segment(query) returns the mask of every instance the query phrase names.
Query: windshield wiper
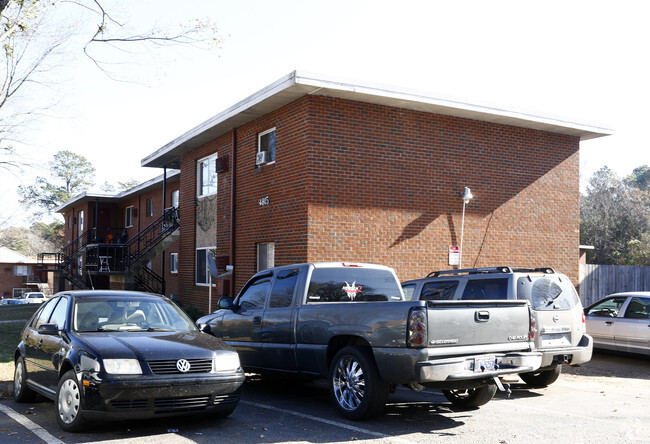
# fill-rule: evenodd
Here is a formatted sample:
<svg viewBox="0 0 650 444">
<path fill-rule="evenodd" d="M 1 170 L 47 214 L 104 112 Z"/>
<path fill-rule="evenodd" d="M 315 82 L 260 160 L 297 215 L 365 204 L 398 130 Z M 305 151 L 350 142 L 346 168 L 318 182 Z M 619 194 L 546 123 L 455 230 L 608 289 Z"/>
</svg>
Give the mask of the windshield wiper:
<svg viewBox="0 0 650 444">
<path fill-rule="evenodd" d="M 563 290 L 561 290 L 556 296 L 552 297 L 550 301 L 546 304 L 547 307 L 554 303 L 557 298 L 563 293 Z"/>
</svg>

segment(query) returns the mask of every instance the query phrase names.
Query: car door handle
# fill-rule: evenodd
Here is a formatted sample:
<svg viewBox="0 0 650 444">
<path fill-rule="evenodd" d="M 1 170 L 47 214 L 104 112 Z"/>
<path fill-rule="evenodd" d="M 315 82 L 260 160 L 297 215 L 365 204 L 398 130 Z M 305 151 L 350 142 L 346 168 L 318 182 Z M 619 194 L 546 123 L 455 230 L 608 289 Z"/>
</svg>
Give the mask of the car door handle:
<svg viewBox="0 0 650 444">
<path fill-rule="evenodd" d="M 488 321 L 490 317 L 490 313 L 487 311 L 478 311 L 476 312 L 475 313 L 475 321 L 478 322 L 486 322 Z"/>
<path fill-rule="evenodd" d="M 611 321 L 606 321 L 605 324 L 607 326 L 612 326 L 614 323 Z"/>
<path fill-rule="evenodd" d="M 260 325 L 262 321 L 262 320 L 261 316 L 254 316 L 253 319 L 253 323 L 256 325 Z"/>
<path fill-rule="evenodd" d="M 38 348 L 40 349 L 42 345 L 43 340 L 41 340 L 43 339 L 39 340 L 38 344 Z"/>
</svg>

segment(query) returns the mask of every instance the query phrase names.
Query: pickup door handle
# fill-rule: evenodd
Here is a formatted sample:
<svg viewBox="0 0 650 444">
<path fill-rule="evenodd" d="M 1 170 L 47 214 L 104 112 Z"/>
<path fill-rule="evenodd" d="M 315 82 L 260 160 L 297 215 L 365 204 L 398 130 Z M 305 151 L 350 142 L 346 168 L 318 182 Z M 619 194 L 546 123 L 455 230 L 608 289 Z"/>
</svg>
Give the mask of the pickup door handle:
<svg viewBox="0 0 650 444">
<path fill-rule="evenodd" d="M 262 320 L 261 316 L 254 316 L 253 319 L 253 324 L 258 325 L 260 325 L 262 321 Z"/>
<path fill-rule="evenodd" d="M 490 315 L 488 311 L 476 311 L 475 314 L 475 321 L 478 322 L 486 322 L 489 320 L 490 316 Z"/>
</svg>

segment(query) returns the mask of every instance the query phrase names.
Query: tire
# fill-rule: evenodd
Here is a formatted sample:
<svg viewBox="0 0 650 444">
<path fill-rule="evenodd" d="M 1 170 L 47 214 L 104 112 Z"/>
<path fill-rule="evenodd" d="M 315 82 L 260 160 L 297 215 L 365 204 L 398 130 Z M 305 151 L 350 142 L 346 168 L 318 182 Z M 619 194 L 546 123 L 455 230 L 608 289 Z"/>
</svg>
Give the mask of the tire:
<svg viewBox="0 0 650 444">
<path fill-rule="evenodd" d="M 15 365 L 14 380 L 14 400 L 18 403 L 32 402 L 35 399 L 36 393 L 26 385 L 27 375 L 24 360 L 21 355 L 16 361 Z"/>
<path fill-rule="evenodd" d="M 373 357 L 368 349 L 349 346 L 340 350 L 335 356 L 330 366 L 328 382 L 331 398 L 335 404 L 340 415 L 347 419 L 356 420 L 367 419 L 381 414 L 384 410 L 390 386 L 381 379 Z"/>
<path fill-rule="evenodd" d="M 551 369 L 525 373 L 520 373 L 519 375 L 522 380 L 528 385 L 534 388 L 542 388 L 546 387 L 556 381 L 561 373 L 562 365 L 557 365 Z"/>
<path fill-rule="evenodd" d="M 68 432 L 77 432 L 83 430 L 88 424 L 83 415 L 81 399 L 82 396 L 80 387 L 74 371 L 70 370 L 63 375 L 58 384 L 55 400 L 55 410 L 57 421 L 61 429 Z"/>
<path fill-rule="evenodd" d="M 442 390 L 444 395 L 454 406 L 464 408 L 477 408 L 489 402 L 494 396 L 497 390 L 497 386 L 494 384 L 488 384 L 484 386 L 476 388 L 451 390 Z"/>
</svg>

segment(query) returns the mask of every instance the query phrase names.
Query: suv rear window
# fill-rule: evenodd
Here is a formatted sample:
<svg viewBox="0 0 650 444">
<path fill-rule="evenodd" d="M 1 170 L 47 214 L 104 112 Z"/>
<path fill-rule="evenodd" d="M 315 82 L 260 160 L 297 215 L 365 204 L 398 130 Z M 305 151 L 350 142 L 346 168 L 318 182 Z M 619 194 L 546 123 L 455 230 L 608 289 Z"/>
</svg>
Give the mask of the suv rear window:
<svg viewBox="0 0 650 444">
<path fill-rule="evenodd" d="M 403 301 L 401 288 L 393 274 L 386 270 L 363 268 L 315 268 L 312 273 L 307 298 L 308 303 L 329 302 L 350 302 L 373 301 Z"/>
<path fill-rule="evenodd" d="M 437 282 L 426 282 L 423 286 L 419 300 L 453 300 L 455 292 L 460 281 L 439 281 Z"/>
<path fill-rule="evenodd" d="M 462 297 L 463 300 L 492 300 L 507 299 L 507 292 L 508 278 L 503 279 L 484 279 L 468 280 L 464 291 Z"/>
<path fill-rule="evenodd" d="M 567 278 L 543 276 L 543 277 L 528 276 L 519 278 L 517 282 L 517 298 L 520 299 L 524 298 L 530 301 L 534 310 L 569 310 L 576 306 L 579 302 L 579 298 L 572 284 Z"/>
</svg>

